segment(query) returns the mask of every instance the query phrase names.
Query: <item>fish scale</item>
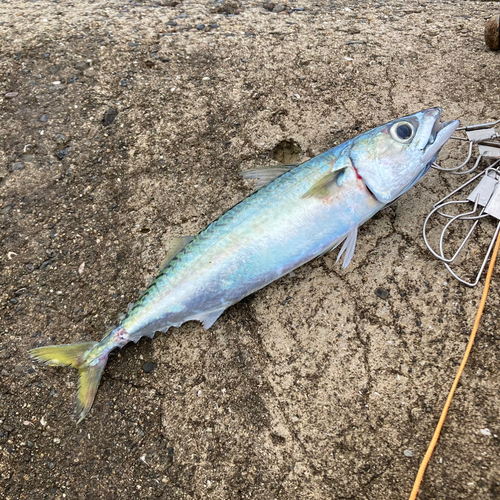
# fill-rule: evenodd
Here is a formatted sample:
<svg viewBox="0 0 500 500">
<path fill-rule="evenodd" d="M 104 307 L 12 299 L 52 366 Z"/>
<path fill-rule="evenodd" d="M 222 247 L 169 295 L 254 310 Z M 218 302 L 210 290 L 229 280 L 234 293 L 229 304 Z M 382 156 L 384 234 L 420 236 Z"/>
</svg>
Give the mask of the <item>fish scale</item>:
<svg viewBox="0 0 500 500">
<path fill-rule="evenodd" d="M 180 326 L 186 321 L 199 320 L 207 330 L 228 307 L 312 259 L 330 251 L 343 242 L 338 258 L 344 256 L 343 268 L 347 266 L 353 257 L 358 228 L 380 210 L 401 196 L 424 176 L 432 162 L 458 125 L 457 121 L 440 124 L 441 109 L 432 108 L 391 122 L 364 133 L 298 166 L 281 166 L 244 172 L 243 177 L 260 179 L 260 188 L 209 225 L 183 247 L 177 246 L 177 251 L 164 266 L 148 288 L 115 328 L 99 342 L 33 348 L 30 353 L 33 358 L 51 365 L 73 366 L 79 370 L 79 386 L 77 400 L 78 421 L 82 420 L 90 410 L 110 352 L 144 336 L 152 337 L 157 332 Z"/>
</svg>

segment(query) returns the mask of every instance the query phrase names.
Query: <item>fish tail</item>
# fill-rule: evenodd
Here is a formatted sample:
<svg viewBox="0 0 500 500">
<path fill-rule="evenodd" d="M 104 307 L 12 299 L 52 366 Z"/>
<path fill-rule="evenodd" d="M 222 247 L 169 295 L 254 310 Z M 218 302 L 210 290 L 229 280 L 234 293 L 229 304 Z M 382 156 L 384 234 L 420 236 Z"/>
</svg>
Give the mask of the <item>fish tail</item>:
<svg viewBox="0 0 500 500">
<path fill-rule="evenodd" d="M 103 372 L 108 360 L 108 353 L 96 359 L 89 364 L 85 363 L 82 367 L 79 368 L 79 378 L 76 413 L 78 419 L 76 423 L 80 423 L 86 416 L 89 412 L 92 406 L 101 378 Z"/>
<path fill-rule="evenodd" d="M 79 370 L 79 378 L 76 414 L 77 412 L 78 424 L 83 420 L 90 410 L 94 400 L 104 368 L 107 362 L 109 351 L 102 349 L 102 344 L 97 342 L 84 342 L 84 343 L 50 346 L 36 348 L 30 351 L 30 356 L 40 362 L 53 366 L 71 366 Z M 96 346 L 100 346 L 100 348 L 93 352 Z"/>
<path fill-rule="evenodd" d="M 51 366 L 71 366 L 78 369 L 84 362 L 85 354 L 93 348 L 98 342 L 85 342 L 83 343 L 70 344 L 62 345 L 48 346 L 32 349 L 29 353 L 33 359 Z"/>
</svg>

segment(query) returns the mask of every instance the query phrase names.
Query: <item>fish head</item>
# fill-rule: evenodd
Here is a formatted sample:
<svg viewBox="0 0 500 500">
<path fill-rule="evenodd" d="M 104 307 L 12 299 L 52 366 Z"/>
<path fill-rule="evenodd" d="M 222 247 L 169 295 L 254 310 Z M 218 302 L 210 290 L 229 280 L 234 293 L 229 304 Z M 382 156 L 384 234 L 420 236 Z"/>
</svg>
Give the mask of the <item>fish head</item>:
<svg viewBox="0 0 500 500">
<path fill-rule="evenodd" d="M 369 190 L 377 200 L 385 204 L 390 203 L 407 191 L 413 186 L 427 173 L 442 147 L 449 139 L 459 124 L 458 120 L 440 123 L 442 108 L 431 108 L 400 119 L 395 120 L 362 134 L 354 139 L 349 154 L 351 161 L 357 172 Z"/>
</svg>

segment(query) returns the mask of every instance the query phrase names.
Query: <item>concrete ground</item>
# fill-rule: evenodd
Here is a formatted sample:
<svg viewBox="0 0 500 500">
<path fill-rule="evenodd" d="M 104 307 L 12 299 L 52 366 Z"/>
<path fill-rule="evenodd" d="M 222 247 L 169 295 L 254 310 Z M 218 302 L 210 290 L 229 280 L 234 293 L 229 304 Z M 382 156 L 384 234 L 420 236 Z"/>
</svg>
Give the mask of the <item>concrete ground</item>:
<svg viewBox="0 0 500 500">
<path fill-rule="evenodd" d="M 340 1 L 277 0 L 274 6 L 257 1 L 119 0 L 2 0 L 0 8 L 0 497 L 7 499 L 211 498 L 216 499 L 406 499 L 463 353 L 481 292 L 456 283 L 426 249 L 421 235 L 423 220 L 433 203 L 463 180 L 433 171 L 416 188 L 361 228 L 353 263 L 343 272 L 334 253 L 316 260 L 229 309 L 207 333 L 195 322 L 127 348 L 109 361 L 91 415 L 77 427 L 73 417 L 76 371 L 34 365 L 26 351 L 39 345 L 99 339 L 154 276 L 172 237 L 194 234 L 252 191 L 251 184 L 238 176 L 238 171 L 275 163 L 305 160 L 381 123 L 430 106 L 443 106 L 445 120 L 460 118 L 466 125 L 500 118 L 500 53 L 488 51 L 483 40 L 484 21 L 500 11 L 500 3 L 464 1 Z M 500 301 L 500 281 L 496 273 L 479 335 L 421 489 L 420 499 L 500 499 L 500 337 L 496 310 Z M 474 270 L 491 226 L 485 226 L 462 265 L 464 272 Z M 440 159 L 445 166 L 455 165 L 464 152 L 447 147 Z"/>
</svg>

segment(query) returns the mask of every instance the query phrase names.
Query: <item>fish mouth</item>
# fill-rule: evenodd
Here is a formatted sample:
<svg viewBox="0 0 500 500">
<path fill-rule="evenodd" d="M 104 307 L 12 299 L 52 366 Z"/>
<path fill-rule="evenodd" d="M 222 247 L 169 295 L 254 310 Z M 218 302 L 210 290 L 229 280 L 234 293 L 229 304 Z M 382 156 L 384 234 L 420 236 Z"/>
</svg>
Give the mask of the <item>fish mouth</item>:
<svg viewBox="0 0 500 500">
<path fill-rule="evenodd" d="M 443 127 L 445 125 L 440 123 L 440 119 L 442 114 L 442 108 L 431 108 L 433 109 L 427 110 L 426 114 L 430 115 L 434 115 L 435 121 L 428 140 L 427 146 L 432 144 L 436 141 L 437 134 Z"/>
<path fill-rule="evenodd" d="M 430 158 L 438 154 L 439 151 L 450 138 L 460 123 L 458 120 L 451 120 L 440 123 L 440 119 L 442 114 L 442 108 L 431 108 L 425 112 L 425 118 L 434 119 L 434 123 L 429 135 L 428 141 L 424 149 L 427 157 Z"/>
</svg>

